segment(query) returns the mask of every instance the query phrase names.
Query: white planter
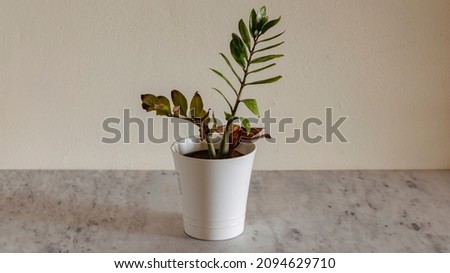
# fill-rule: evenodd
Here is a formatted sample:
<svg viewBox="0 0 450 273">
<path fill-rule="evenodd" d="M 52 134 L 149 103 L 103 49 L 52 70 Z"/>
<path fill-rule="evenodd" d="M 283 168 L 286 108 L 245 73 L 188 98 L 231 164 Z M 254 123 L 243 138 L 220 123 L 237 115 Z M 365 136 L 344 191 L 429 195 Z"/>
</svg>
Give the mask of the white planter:
<svg viewBox="0 0 450 273">
<path fill-rule="evenodd" d="M 200 143 L 194 138 L 187 138 L 176 142 L 172 146 L 172 152 L 179 181 L 182 200 L 183 219 L 185 232 L 192 237 L 205 240 L 224 240 L 239 236 L 244 230 L 245 218 L 249 186 L 256 147 L 254 143 L 242 144 L 237 148 L 244 156 L 228 159 L 215 159 L 217 160 L 191 158 L 183 155 L 191 152 L 208 149 L 206 143 Z"/>
</svg>

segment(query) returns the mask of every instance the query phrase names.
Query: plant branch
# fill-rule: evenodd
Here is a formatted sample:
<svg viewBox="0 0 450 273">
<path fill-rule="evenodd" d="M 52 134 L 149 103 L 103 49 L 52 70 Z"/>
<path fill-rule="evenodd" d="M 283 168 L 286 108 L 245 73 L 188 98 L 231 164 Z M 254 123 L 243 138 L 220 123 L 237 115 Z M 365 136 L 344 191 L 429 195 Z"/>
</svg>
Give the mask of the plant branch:
<svg viewBox="0 0 450 273">
<path fill-rule="evenodd" d="M 244 74 L 242 80 L 240 82 L 240 86 L 239 90 L 236 94 L 236 100 L 234 105 L 231 110 L 232 119 L 228 120 L 221 143 L 219 151 L 219 157 L 223 157 L 227 155 L 229 151 L 229 144 L 225 143 L 229 141 L 229 136 L 231 132 L 232 125 L 240 103 L 241 101 L 241 97 L 243 90 L 246 85 L 247 76 L 250 74 L 249 71 L 253 56 L 256 51 L 256 45 L 258 44 L 258 40 L 259 36 L 255 36 L 253 39 L 253 46 L 249 51 L 249 55 L 246 61 L 246 65 L 243 69 Z"/>
</svg>

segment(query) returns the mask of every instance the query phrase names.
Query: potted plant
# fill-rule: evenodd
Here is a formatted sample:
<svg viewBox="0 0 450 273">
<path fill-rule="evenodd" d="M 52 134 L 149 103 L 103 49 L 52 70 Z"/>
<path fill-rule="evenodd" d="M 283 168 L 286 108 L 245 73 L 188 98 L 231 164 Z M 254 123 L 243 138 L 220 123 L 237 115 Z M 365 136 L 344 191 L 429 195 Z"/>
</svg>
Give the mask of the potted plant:
<svg viewBox="0 0 450 273">
<path fill-rule="evenodd" d="M 233 65 L 225 54 L 219 53 L 235 78 L 235 85 L 221 72 L 215 69 L 210 69 L 230 86 L 233 101 L 219 89 L 213 88 L 224 100 L 230 110 L 224 113 L 226 122 L 223 126 L 216 117 L 214 111 L 205 109 L 202 98 L 198 92 L 194 94 L 189 104 L 185 96 L 178 90 L 171 91 L 171 101 L 165 96 L 149 94 L 141 95 L 142 106 L 147 112 L 156 111 L 156 115 L 182 119 L 195 124 L 199 129 L 199 135 L 176 141 L 171 147 L 181 191 L 184 228 L 186 233 L 195 238 L 209 240 L 220 240 L 234 238 L 243 232 L 249 186 L 256 146 L 253 142 L 257 139 L 270 136 L 266 134 L 261 134 L 262 128 L 253 128 L 247 118 L 239 116 L 238 111 L 240 105 L 244 105 L 254 114 L 259 117 L 259 109 L 255 99 L 244 97 L 244 89 L 249 86 L 273 83 L 283 78 L 278 76 L 265 79 L 251 79 L 257 73 L 270 68 L 276 64 L 271 61 L 284 56 L 280 54 L 264 54 L 269 50 L 279 46 L 285 42 L 275 42 L 284 32 L 266 37 L 268 31 L 278 24 L 281 18 L 270 20 L 265 6 L 258 11 L 252 10 L 249 17 L 248 27 L 242 19 L 238 23 L 239 35 L 233 32 L 230 44 L 230 53 L 236 64 Z"/>
</svg>

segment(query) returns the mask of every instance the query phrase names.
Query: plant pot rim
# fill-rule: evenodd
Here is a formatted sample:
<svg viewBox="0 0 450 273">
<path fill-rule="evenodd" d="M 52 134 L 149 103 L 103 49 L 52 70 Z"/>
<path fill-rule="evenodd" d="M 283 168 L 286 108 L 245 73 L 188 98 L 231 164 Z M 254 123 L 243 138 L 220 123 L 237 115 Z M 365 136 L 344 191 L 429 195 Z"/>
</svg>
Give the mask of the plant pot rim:
<svg viewBox="0 0 450 273">
<path fill-rule="evenodd" d="M 182 138 L 175 141 L 171 146 L 171 150 L 173 154 L 179 157 L 188 159 L 193 160 L 204 162 L 220 161 L 221 162 L 243 159 L 250 156 L 256 152 L 257 148 L 256 144 L 254 143 L 241 143 L 240 146 L 243 145 L 250 147 L 250 151 L 245 153 L 241 156 L 232 158 L 212 159 L 206 159 L 190 157 L 185 155 L 181 153 L 176 149 L 176 145 L 184 144 L 180 141 L 191 141 L 195 139 L 197 144 L 200 144 L 207 145 L 205 141 L 201 141 L 198 137 L 192 136 L 190 137 Z M 218 141 L 215 145 L 219 145 Z M 237 149 L 239 150 L 239 146 Z"/>
</svg>

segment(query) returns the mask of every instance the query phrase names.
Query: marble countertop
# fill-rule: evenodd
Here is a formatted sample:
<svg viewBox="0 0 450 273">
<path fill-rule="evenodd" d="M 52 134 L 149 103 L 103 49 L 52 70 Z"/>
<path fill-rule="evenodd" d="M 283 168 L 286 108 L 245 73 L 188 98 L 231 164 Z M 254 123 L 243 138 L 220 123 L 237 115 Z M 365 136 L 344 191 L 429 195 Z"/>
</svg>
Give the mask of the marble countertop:
<svg viewBox="0 0 450 273">
<path fill-rule="evenodd" d="M 255 171 L 252 177 L 247 214 L 246 229 L 242 235 L 232 240 L 214 242 L 192 239 L 183 232 L 182 219 L 177 180 L 173 171 L 126 171 L 0 170 L 0 252 L 450 252 L 450 171 Z"/>
</svg>

